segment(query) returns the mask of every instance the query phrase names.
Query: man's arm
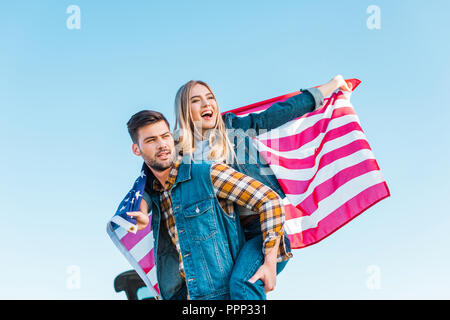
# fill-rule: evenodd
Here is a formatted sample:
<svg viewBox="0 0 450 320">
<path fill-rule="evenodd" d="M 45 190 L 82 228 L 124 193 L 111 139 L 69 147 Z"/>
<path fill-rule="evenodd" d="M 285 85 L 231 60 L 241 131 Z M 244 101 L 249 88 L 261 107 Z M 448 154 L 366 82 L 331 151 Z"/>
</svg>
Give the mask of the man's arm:
<svg viewBox="0 0 450 320">
<path fill-rule="evenodd" d="M 258 279 L 262 279 L 265 285 L 266 292 L 273 290 L 276 279 L 276 264 L 278 261 L 285 260 L 293 256 L 286 251 L 286 246 L 284 242 L 284 210 L 281 199 L 277 193 L 262 183 L 221 163 L 215 163 L 211 169 L 211 177 L 216 194 L 218 198 L 228 200 L 245 207 L 259 214 L 263 239 L 263 251 L 265 258 L 264 263 L 251 279 L 255 281 Z"/>
</svg>

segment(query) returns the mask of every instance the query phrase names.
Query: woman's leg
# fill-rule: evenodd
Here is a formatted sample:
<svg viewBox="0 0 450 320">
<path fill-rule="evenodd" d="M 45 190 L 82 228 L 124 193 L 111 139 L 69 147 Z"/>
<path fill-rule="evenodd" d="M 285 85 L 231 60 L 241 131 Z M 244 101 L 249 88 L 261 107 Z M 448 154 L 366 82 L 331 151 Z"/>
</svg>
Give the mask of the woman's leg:
<svg viewBox="0 0 450 320">
<path fill-rule="evenodd" d="M 231 300 L 265 300 L 266 296 L 264 290 L 264 285 L 262 281 L 258 279 L 254 284 L 248 281 L 254 274 L 262 264 L 264 258 L 262 252 L 262 236 L 256 236 L 245 243 L 240 252 L 234 266 L 230 280 L 230 296 Z"/>
<path fill-rule="evenodd" d="M 234 266 L 230 281 L 230 296 L 231 300 L 266 300 L 266 295 L 264 289 L 264 284 L 261 280 L 257 280 L 254 284 L 247 281 L 253 276 L 264 261 L 264 257 L 262 251 L 263 240 L 261 234 L 248 240 L 241 250 Z M 284 268 L 289 260 L 288 260 L 277 263 L 277 274 L 279 274 Z"/>
</svg>

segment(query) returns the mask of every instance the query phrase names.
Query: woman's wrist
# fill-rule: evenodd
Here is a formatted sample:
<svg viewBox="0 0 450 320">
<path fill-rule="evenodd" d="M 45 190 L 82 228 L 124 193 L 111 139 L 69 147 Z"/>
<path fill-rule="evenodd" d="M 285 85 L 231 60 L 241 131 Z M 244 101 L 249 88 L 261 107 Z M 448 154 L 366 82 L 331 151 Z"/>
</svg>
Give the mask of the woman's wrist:
<svg viewBox="0 0 450 320">
<path fill-rule="evenodd" d="M 347 87 L 347 85 L 344 79 L 341 75 L 338 75 L 333 78 L 327 83 L 317 88 L 320 90 L 324 97 L 330 96 L 332 92 L 342 87 Z"/>
</svg>

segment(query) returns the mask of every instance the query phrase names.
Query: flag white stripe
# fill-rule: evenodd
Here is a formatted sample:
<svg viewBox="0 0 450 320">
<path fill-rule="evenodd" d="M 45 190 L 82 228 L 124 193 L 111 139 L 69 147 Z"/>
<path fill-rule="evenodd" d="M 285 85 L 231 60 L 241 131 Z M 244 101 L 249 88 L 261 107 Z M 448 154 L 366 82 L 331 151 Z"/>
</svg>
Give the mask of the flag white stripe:
<svg viewBox="0 0 450 320">
<path fill-rule="evenodd" d="M 138 261 L 139 261 L 149 252 L 150 252 L 153 247 L 153 231 L 151 231 L 143 238 L 131 249 L 130 250 L 130 254 Z"/>
<path fill-rule="evenodd" d="M 323 174 L 322 171 L 326 172 L 331 170 L 326 170 L 328 166 L 332 165 L 336 168 L 341 168 L 341 170 L 361 162 L 362 161 L 368 159 L 376 159 L 370 149 L 361 149 L 345 157 L 340 158 L 335 160 L 327 165 L 321 168 L 317 171 L 320 159 L 317 159 L 315 167 L 306 169 L 288 169 L 281 166 L 275 165 L 271 165 L 272 171 L 274 172 L 278 179 L 284 179 L 300 181 L 307 181 L 312 179 L 316 173 L 316 172 L 320 172 L 321 177 L 324 177 L 325 180 L 318 182 L 320 183 L 332 177 L 332 175 L 330 176 Z M 313 180 L 317 180 L 317 175 Z M 336 174 L 336 171 L 333 173 Z"/>
<path fill-rule="evenodd" d="M 136 229 L 134 224 L 128 221 L 119 215 L 115 215 L 111 220 L 113 222 L 121 227 L 122 227 L 129 231 L 130 232 L 136 233 L 137 230 Z"/>
<path fill-rule="evenodd" d="M 156 270 L 157 270 L 156 266 L 154 265 L 147 274 L 147 275 L 149 279 L 152 284 L 157 284 L 157 274 Z"/>
<path fill-rule="evenodd" d="M 339 99 L 334 106 L 329 106 L 324 113 L 317 114 L 298 119 L 293 119 L 288 122 L 277 128 L 267 132 L 263 132 L 257 136 L 258 139 L 263 140 L 267 139 L 276 138 L 288 137 L 299 133 L 315 125 L 317 122 L 326 118 L 330 119 L 335 109 L 347 107 L 352 107 L 350 101 L 342 99 Z M 271 131 L 279 131 L 279 135 L 275 137 Z"/>
<path fill-rule="evenodd" d="M 352 142 L 358 140 L 366 140 L 366 137 L 364 133 L 358 130 L 354 130 L 338 138 L 328 141 L 323 145 L 322 149 L 317 155 L 316 163 L 321 159 L 323 155 L 329 152 L 340 148 L 347 145 Z M 284 158 L 289 159 L 295 160 L 300 162 L 305 159 L 315 154 L 315 150 L 319 147 L 321 142 L 319 141 L 317 145 L 310 146 L 308 149 L 287 151 L 277 151 L 270 148 L 266 146 L 259 142 L 255 144 L 259 152 L 263 151 L 267 151 L 271 153 Z M 277 163 L 273 162 L 273 165 L 277 165 Z M 306 169 L 300 169 L 303 170 L 308 170 Z"/>
<path fill-rule="evenodd" d="M 287 137 L 292 135 L 297 134 L 315 125 L 319 121 L 325 118 L 331 118 L 333 108 L 329 108 L 323 113 L 308 116 L 303 118 L 291 120 L 280 126 L 276 128 L 266 132 L 261 132 L 257 137 L 257 139 L 263 140 L 270 139 L 274 139 L 274 134 L 272 131 L 280 132 L 277 137 Z"/>
<path fill-rule="evenodd" d="M 120 240 L 129 232 L 124 228 L 120 226 L 114 231 L 119 239 Z"/>
<path fill-rule="evenodd" d="M 299 194 L 286 194 L 290 202 L 295 206 L 300 203 L 313 193 L 315 188 L 320 184 L 331 178 L 342 170 L 362 162 L 368 159 L 374 159 L 373 154 L 366 152 L 369 150 L 361 150 L 358 154 L 353 157 L 353 155 L 340 159 L 334 162 L 318 171 L 318 172 L 314 179 L 309 186 L 306 192 Z"/>
<path fill-rule="evenodd" d="M 352 122 L 357 122 L 354 115 L 347 115 L 349 116 L 344 116 L 331 121 L 328 128 L 326 132 L 321 133 L 315 138 L 311 141 L 303 145 L 297 149 L 288 151 L 279 151 L 267 146 L 258 140 L 253 140 L 255 145 L 259 151 L 268 151 L 275 154 L 286 158 L 293 159 L 299 159 L 301 162 L 301 159 L 308 157 L 314 154 L 315 148 L 319 147 L 326 133 L 330 130 L 343 126 Z M 362 131 L 355 129 L 345 135 L 329 141 L 326 143 L 330 143 L 334 140 L 342 139 L 343 137 L 353 133 L 359 137 L 359 139 L 367 139 Z M 273 137 L 274 138 L 278 137 L 275 134 Z"/>
<path fill-rule="evenodd" d="M 285 223 L 285 227 L 288 234 L 293 234 L 301 232 L 311 228 L 316 228 L 319 222 L 335 210 L 337 209 L 359 193 L 370 187 L 379 183 L 384 182 L 384 180 L 380 171 L 371 171 L 352 180 L 343 185 L 328 197 L 319 202 L 319 208 L 311 216 L 305 216 L 288 220 Z"/>
</svg>

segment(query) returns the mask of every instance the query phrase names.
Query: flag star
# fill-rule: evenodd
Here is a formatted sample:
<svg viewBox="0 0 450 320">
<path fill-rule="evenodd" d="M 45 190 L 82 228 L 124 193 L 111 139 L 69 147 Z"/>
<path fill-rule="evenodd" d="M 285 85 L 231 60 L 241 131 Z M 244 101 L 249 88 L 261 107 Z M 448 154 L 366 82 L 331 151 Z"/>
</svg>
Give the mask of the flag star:
<svg viewBox="0 0 450 320">
<path fill-rule="evenodd" d="M 140 177 L 143 178 L 146 176 L 143 170 L 142 169 Z"/>
<path fill-rule="evenodd" d="M 139 199 L 137 198 L 142 197 L 142 194 L 141 196 L 140 191 L 137 191 L 135 195 L 136 199 Z"/>
<path fill-rule="evenodd" d="M 122 211 L 127 207 L 123 206 L 122 206 L 120 210 L 121 211 Z"/>
</svg>

